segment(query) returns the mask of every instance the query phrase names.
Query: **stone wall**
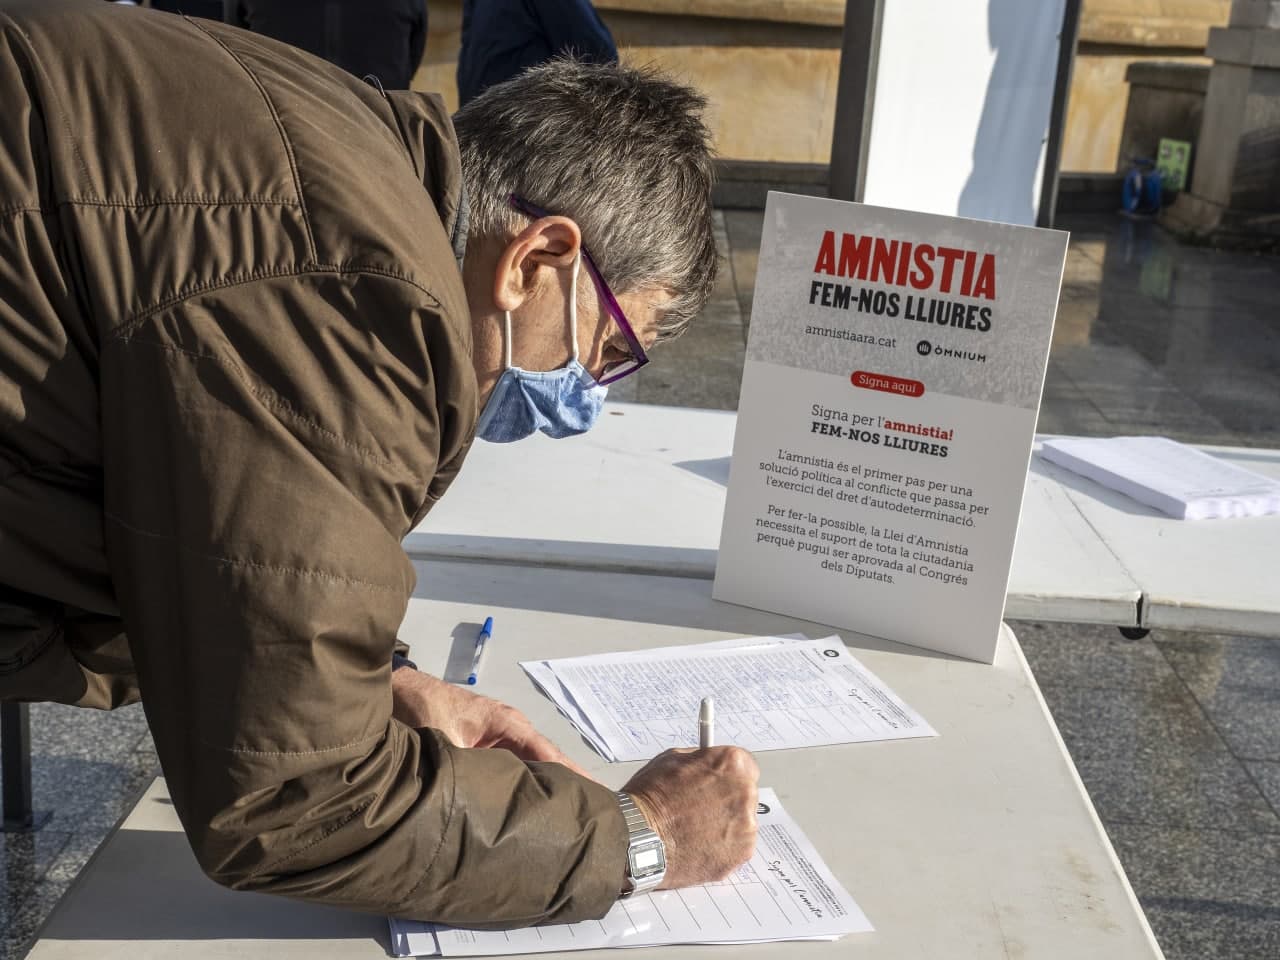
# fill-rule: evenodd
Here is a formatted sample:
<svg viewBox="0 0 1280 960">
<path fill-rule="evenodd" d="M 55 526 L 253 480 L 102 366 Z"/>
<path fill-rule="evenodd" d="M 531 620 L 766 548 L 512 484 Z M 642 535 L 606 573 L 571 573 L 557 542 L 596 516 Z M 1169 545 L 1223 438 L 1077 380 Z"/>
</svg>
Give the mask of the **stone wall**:
<svg viewBox="0 0 1280 960">
<path fill-rule="evenodd" d="M 1116 48 L 1130 47 L 1205 50 L 1209 27 L 1226 25 L 1230 12 L 1231 0 L 1084 0 L 1080 28 L 1080 41 Z"/>
<path fill-rule="evenodd" d="M 1127 169 L 1130 162 L 1121 145 L 1129 94 L 1126 74 L 1131 64 L 1161 62 L 1208 65 L 1209 60 L 1203 56 L 1210 27 L 1227 24 L 1231 0 L 1084 0 L 1076 59 L 1069 102 L 1061 168 L 1065 172 L 1114 172 Z"/>
<path fill-rule="evenodd" d="M 654 63 L 702 90 L 710 100 L 709 120 L 720 156 L 728 159 L 796 163 L 826 163 L 830 155 L 844 0 L 600 0 L 595 4 L 616 39 L 623 61 L 634 65 Z M 460 40 L 461 4 L 456 0 L 430 0 L 430 25 L 424 62 L 414 81 L 414 88 L 441 91 L 452 110 L 457 104 L 455 69 Z M 725 16 L 734 11 L 756 15 L 750 19 Z"/>
<path fill-rule="evenodd" d="M 1235 0 L 1230 28 L 1212 30 L 1207 51 L 1214 59 L 1207 86 L 1203 120 L 1190 190 L 1181 194 L 1172 208 L 1166 210 L 1163 222 L 1175 230 L 1216 245 L 1237 245 L 1261 249 L 1280 249 L 1280 70 L 1280 0 Z"/>
<path fill-rule="evenodd" d="M 1132 157 L 1156 158 L 1160 139 L 1165 138 L 1195 143 L 1199 138 L 1210 71 L 1207 65 L 1167 62 L 1155 63 L 1139 62 L 1130 65 L 1126 75 L 1129 92 L 1128 103 L 1119 152 L 1122 165 Z"/>
<path fill-rule="evenodd" d="M 655 63 L 703 90 L 712 101 L 710 120 L 720 156 L 732 160 L 811 164 L 828 163 L 837 85 L 844 0 L 597 0 L 596 6 L 614 34 L 626 63 Z M 1114 172 L 1128 163 L 1119 153 L 1128 92 L 1125 73 L 1131 63 L 1151 60 L 1202 63 L 1209 26 L 1227 24 L 1230 0 L 1084 0 L 1079 49 L 1069 101 L 1062 167 L 1063 171 Z M 413 86 L 442 92 L 452 108 L 456 106 L 455 72 L 461 20 L 459 0 L 430 0 L 430 27 L 426 55 Z"/>
</svg>

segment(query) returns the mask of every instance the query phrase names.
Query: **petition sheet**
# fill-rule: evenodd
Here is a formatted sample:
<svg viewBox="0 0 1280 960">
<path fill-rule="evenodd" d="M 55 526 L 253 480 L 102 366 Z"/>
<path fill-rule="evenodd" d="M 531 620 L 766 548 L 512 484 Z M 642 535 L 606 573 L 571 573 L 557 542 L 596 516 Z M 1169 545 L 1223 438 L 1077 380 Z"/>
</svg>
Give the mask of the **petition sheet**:
<svg viewBox="0 0 1280 960">
<path fill-rule="evenodd" d="M 522 668 L 539 689 L 556 705 L 560 713 L 573 724 L 592 747 L 606 759 L 617 761 L 611 749 L 559 679 L 548 661 L 527 661 L 521 663 Z M 696 645 L 696 649 L 702 650 L 728 647 L 771 646 L 789 642 L 809 642 L 805 635 L 793 634 L 780 637 L 758 637 L 736 638 Z M 648 650 L 652 654 L 679 651 L 688 647 L 678 645 Z"/>
<path fill-rule="evenodd" d="M 600 948 L 702 943 L 738 943 L 809 939 L 830 939 L 874 929 L 856 903 L 830 871 L 810 842 L 782 807 L 774 791 L 761 788 L 756 851 L 751 860 L 725 881 L 674 891 L 663 891 L 619 901 L 602 920 L 504 931 L 476 931 L 394 919 L 390 921 L 394 956 L 483 956 Z"/>
<path fill-rule="evenodd" d="M 739 641 L 562 659 L 521 666 L 604 757 L 617 761 L 646 760 L 668 748 L 698 745 L 697 713 L 702 697 L 713 696 L 716 708 L 716 741 L 756 751 L 937 735 L 927 722 L 859 661 L 835 636 L 816 641 L 791 638 L 749 638 Z"/>
</svg>

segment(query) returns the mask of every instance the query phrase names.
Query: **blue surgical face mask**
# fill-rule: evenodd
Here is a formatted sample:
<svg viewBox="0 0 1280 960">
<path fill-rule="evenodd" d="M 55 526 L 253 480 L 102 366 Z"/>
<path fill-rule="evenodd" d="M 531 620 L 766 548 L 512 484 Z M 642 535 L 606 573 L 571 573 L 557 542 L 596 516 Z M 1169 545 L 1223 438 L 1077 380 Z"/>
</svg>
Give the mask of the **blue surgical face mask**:
<svg viewBox="0 0 1280 960">
<path fill-rule="evenodd" d="M 578 276 L 581 259 L 580 253 L 573 265 L 569 304 L 570 333 L 574 351 L 573 359 L 564 367 L 546 372 L 526 371 L 511 364 L 511 315 L 505 312 L 505 342 L 506 368 L 494 388 L 478 420 L 476 435 L 489 442 L 504 443 L 524 439 L 539 430 L 556 439 L 584 433 L 593 426 L 600 413 L 608 388 L 599 385 L 579 361 L 576 302 Z"/>
</svg>

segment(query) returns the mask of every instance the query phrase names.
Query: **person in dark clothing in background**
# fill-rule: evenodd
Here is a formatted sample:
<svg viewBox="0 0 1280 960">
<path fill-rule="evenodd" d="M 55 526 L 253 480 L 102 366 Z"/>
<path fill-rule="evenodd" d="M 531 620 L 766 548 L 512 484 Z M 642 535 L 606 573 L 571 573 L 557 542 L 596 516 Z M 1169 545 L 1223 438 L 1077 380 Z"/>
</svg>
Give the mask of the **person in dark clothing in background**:
<svg viewBox="0 0 1280 960">
<path fill-rule="evenodd" d="M 408 90 L 424 51 L 427 26 L 427 0 L 226 0 L 151 0 L 151 8 L 219 20 L 268 36 L 326 59 L 358 77 L 376 76 L 385 89 Z"/>
<path fill-rule="evenodd" d="M 424 52 L 427 27 L 427 0 L 244 0 L 151 0 L 149 6 L 155 9 L 226 22 L 281 41 L 321 57 L 361 78 L 373 74 L 386 89 L 408 89 Z"/>
<path fill-rule="evenodd" d="M 234 15 L 230 22 L 320 56 L 359 77 L 374 75 L 386 89 L 408 89 L 423 54 L 427 28 L 427 0 L 239 0 L 233 4 Z"/>
<path fill-rule="evenodd" d="M 570 50 L 578 59 L 600 63 L 617 62 L 618 54 L 612 36 L 589 0 L 464 0 L 461 49 L 457 69 L 457 83 L 461 105 L 465 105 L 489 87 L 513 77 L 530 67 Z"/>
</svg>

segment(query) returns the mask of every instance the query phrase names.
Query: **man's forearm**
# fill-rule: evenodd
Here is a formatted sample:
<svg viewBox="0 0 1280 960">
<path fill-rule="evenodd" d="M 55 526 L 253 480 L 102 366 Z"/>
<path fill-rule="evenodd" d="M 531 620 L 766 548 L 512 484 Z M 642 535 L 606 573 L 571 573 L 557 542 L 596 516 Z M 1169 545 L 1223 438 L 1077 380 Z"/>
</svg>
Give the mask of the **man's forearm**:
<svg viewBox="0 0 1280 960">
<path fill-rule="evenodd" d="M 417 729 L 427 727 L 441 730 L 441 723 L 447 719 L 443 709 L 435 709 L 442 706 L 435 695 L 444 681 L 419 670 L 401 654 L 393 654 L 393 671 L 391 677 L 393 704 L 393 717 L 410 728 Z M 396 658 L 403 660 L 402 664 L 396 665 Z"/>
</svg>

